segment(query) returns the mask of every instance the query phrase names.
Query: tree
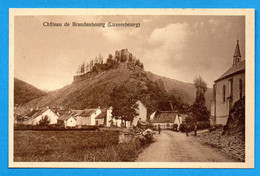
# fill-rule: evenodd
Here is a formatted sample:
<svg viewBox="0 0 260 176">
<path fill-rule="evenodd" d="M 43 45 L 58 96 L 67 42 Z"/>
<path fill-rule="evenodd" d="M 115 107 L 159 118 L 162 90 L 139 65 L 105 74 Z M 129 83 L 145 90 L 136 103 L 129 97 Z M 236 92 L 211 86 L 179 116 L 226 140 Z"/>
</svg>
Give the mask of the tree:
<svg viewBox="0 0 260 176">
<path fill-rule="evenodd" d="M 107 59 L 107 63 L 106 61 L 108 68 L 113 67 L 114 63 L 113 56 L 110 54 L 109 54 Z"/>
<path fill-rule="evenodd" d="M 39 122 L 39 125 L 42 126 L 48 126 L 50 123 L 49 117 L 46 115 L 43 117 L 42 118 Z"/>
<path fill-rule="evenodd" d="M 136 111 L 138 107 L 137 103 L 137 99 L 125 85 L 123 83 L 123 85 L 116 87 L 113 90 L 110 97 L 111 97 L 111 105 L 113 108 L 112 114 L 113 118 L 121 118 L 122 120 L 129 121 L 133 121 L 134 117 L 135 117 L 140 114 Z"/>
<path fill-rule="evenodd" d="M 192 106 L 191 107 L 191 112 L 192 112 L 195 119 L 195 121 L 207 121 L 209 120 L 209 116 L 210 114 L 205 105 L 205 94 L 207 90 L 207 85 L 205 81 L 204 82 L 200 76 L 197 78 L 195 78 L 194 83 L 194 85 L 196 89 L 196 98 Z"/>
</svg>

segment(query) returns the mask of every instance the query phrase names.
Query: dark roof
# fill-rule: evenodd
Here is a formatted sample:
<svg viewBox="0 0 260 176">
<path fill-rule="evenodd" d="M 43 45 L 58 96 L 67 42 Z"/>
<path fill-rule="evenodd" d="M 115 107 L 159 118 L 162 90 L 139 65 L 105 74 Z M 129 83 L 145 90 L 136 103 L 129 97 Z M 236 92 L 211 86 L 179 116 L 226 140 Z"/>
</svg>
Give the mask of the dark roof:
<svg viewBox="0 0 260 176">
<path fill-rule="evenodd" d="M 150 122 L 155 123 L 174 123 L 177 113 L 178 112 L 170 111 L 157 111 L 155 114 L 154 119 Z"/>
<path fill-rule="evenodd" d="M 145 126 L 149 125 L 149 122 L 145 121 L 143 121 L 139 120 L 137 124 L 137 126 Z"/>
<path fill-rule="evenodd" d="M 25 114 L 24 117 L 26 116 L 30 118 L 35 118 L 42 114 L 43 113 L 49 109 L 36 109 L 38 110 L 35 109 Z"/>
<path fill-rule="evenodd" d="M 234 57 L 241 57 L 241 55 L 239 45 L 239 41 L 237 39 L 237 43 L 236 48 L 234 53 Z"/>
<path fill-rule="evenodd" d="M 237 73 L 244 72 L 245 72 L 245 60 L 242 61 L 234 65 L 221 76 L 216 80 L 214 81 L 217 82 L 221 80 L 229 77 Z"/>
<path fill-rule="evenodd" d="M 57 120 L 66 120 L 70 118 L 71 117 L 78 117 L 76 116 L 88 117 L 95 112 L 96 112 L 97 109 L 85 109 L 83 110 L 72 110 L 68 112 L 62 114 L 60 118 Z"/>
<path fill-rule="evenodd" d="M 82 110 L 72 110 L 72 111 L 71 115 L 75 117 L 76 116 L 80 116 L 87 117 L 94 113 L 94 111 L 95 113 L 97 109 L 86 109 Z"/>
<path fill-rule="evenodd" d="M 62 116 L 57 119 L 60 120 L 67 120 L 72 117 L 72 118 L 76 119 L 75 118 L 69 115 L 62 115 Z"/>
<path fill-rule="evenodd" d="M 66 120 L 70 118 L 71 117 L 73 116 L 71 116 L 72 112 L 66 111 L 68 112 L 64 112 L 58 119 L 59 120 Z"/>
<path fill-rule="evenodd" d="M 14 110 L 14 114 L 19 115 L 23 115 L 29 112 L 29 110 L 24 108 L 15 108 Z"/>
<path fill-rule="evenodd" d="M 106 110 L 104 109 L 102 111 L 101 109 L 101 113 L 94 119 L 105 119 L 106 117 Z"/>
</svg>

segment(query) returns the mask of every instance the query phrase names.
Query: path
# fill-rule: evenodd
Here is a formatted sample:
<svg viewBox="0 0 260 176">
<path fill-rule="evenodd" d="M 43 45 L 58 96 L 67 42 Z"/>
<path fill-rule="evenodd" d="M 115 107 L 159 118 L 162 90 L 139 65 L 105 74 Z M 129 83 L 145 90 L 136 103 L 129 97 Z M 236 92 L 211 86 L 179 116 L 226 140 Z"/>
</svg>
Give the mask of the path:
<svg viewBox="0 0 260 176">
<path fill-rule="evenodd" d="M 170 131 L 162 131 L 162 134 L 155 134 L 155 142 L 148 147 L 141 153 L 136 161 L 137 162 L 193 162 L 233 162 L 235 161 L 228 158 L 217 150 L 212 147 L 200 143 L 192 136 L 186 137 L 185 133 L 174 132 Z"/>
</svg>

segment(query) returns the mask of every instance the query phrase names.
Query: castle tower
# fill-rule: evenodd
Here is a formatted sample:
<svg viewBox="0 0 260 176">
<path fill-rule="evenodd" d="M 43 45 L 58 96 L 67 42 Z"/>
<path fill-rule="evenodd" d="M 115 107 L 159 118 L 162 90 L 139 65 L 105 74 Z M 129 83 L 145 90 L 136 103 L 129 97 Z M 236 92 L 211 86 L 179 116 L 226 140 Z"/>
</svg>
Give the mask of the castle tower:
<svg viewBox="0 0 260 176">
<path fill-rule="evenodd" d="M 237 40 L 237 43 L 233 57 L 233 65 L 235 65 L 241 61 L 241 55 L 239 45 L 239 40 Z"/>
</svg>

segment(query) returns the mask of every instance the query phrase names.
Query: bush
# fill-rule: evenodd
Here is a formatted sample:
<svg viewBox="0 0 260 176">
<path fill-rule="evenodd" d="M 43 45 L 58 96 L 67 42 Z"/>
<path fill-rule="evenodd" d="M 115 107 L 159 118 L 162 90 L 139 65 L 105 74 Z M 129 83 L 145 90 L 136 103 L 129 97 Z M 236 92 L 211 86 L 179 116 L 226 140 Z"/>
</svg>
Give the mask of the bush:
<svg viewBox="0 0 260 176">
<path fill-rule="evenodd" d="M 47 115 L 41 118 L 43 119 L 40 120 L 38 125 L 41 126 L 48 126 L 50 123 L 49 117 Z"/>
<path fill-rule="evenodd" d="M 210 128 L 210 122 L 208 121 L 201 121 L 203 122 L 198 122 L 197 127 L 197 129 L 205 129 Z"/>
<path fill-rule="evenodd" d="M 178 125 L 177 124 L 173 124 L 172 129 L 174 131 L 178 131 Z"/>
<path fill-rule="evenodd" d="M 185 131 L 190 132 L 194 130 L 194 125 L 191 125 L 187 124 L 189 125 L 185 124 L 181 124 L 180 127 L 179 131 L 180 130 L 182 132 L 187 132 Z"/>
<path fill-rule="evenodd" d="M 185 128 L 186 129 L 184 124 L 180 124 L 180 128 L 178 129 L 182 132 L 185 132 Z"/>
</svg>

